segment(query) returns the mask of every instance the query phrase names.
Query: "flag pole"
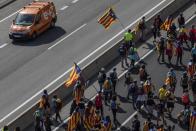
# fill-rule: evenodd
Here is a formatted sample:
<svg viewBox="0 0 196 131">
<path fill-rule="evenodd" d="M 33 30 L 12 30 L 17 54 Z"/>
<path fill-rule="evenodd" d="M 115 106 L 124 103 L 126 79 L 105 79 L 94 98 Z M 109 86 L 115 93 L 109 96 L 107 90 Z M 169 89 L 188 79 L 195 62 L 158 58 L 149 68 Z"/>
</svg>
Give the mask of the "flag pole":
<svg viewBox="0 0 196 131">
<path fill-rule="evenodd" d="M 126 28 L 125 27 L 118 17 L 117 18 L 120 24 L 123 29 L 123 31 L 126 31 Z"/>
</svg>

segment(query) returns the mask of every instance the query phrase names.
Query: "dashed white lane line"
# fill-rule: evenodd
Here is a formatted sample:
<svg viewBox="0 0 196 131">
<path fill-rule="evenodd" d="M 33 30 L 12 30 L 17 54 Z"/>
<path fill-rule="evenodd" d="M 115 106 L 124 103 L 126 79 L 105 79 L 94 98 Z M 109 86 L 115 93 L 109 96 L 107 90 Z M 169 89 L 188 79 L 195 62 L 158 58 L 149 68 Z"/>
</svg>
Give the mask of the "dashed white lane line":
<svg viewBox="0 0 196 131">
<path fill-rule="evenodd" d="M 13 13 L 1 20 L 0 19 L 0 23 L 6 20 L 19 12 L 21 9 Z"/>
<path fill-rule="evenodd" d="M 0 46 L 0 48 L 2 48 L 8 45 L 8 43 L 4 43 L 4 44 Z"/>
<path fill-rule="evenodd" d="M 72 3 L 75 3 L 79 1 L 80 0 L 73 0 Z"/>
<path fill-rule="evenodd" d="M 66 5 L 61 8 L 60 9 L 61 11 L 67 9 L 69 6 Z"/>
<path fill-rule="evenodd" d="M 81 29 L 88 24 L 84 24 L 78 28 L 65 37 L 60 40 L 50 47 L 47 49 L 50 50 L 57 45 L 63 41 L 67 38 L 75 33 Z"/>
</svg>

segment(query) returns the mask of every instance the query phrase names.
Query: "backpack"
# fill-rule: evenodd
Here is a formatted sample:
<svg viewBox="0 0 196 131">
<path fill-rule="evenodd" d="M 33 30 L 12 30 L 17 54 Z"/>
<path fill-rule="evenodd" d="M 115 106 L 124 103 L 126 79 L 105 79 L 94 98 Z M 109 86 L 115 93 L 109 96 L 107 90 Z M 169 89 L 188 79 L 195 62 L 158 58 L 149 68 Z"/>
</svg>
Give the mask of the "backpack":
<svg viewBox="0 0 196 131">
<path fill-rule="evenodd" d="M 185 109 L 183 113 L 183 117 L 184 115 L 183 120 L 185 122 L 189 121 L 190 114 L 190 110 L 186 109 Z"/>
<path fill-rule="evenodd" d="M 98 78 L 99 83 L 100 82 L 104 82 L 105 78 L 105 74 L 104 74 L 100 72 L 99 71 Z"/>
<path fill-rule="evenodd" d="M 116 109 L 117 107 L 116 103 L 113 101 L 111 103 L 111 109 Z"/>
<path fill-rule="evenodd" d="M 41 118 L 41 114 L 39 110 L 36 110 L 34 114 L 35 121 L 36 120 L 40 120 Z"/>
<path fill-rule="evenodd" d="M 190 103 L 189 102 L 189 97 L 190 96 L 186 95 L 183 94 L 182 98 L 182 102 L 186 104 Z"/>
</svg>

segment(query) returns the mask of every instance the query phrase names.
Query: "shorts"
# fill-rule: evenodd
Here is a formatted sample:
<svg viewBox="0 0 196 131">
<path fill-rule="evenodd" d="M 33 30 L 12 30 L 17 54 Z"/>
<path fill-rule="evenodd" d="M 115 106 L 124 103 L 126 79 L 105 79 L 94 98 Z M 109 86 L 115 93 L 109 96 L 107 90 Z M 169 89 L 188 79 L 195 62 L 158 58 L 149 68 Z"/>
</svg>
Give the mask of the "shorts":
<svg viewBox="0 0 196 131">
<path fill-rule="evenodd" d="M 167 102 L 167 108 L 174 108 L 174 103 L 172 102 Z"/>
</svg>

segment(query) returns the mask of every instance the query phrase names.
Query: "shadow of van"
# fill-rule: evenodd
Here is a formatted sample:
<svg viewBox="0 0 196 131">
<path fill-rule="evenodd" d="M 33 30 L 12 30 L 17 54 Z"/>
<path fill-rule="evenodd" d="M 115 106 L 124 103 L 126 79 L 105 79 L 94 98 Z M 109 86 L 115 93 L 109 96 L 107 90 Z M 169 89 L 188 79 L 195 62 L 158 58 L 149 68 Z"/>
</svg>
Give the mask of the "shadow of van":
<svg viewBox="0 0 196 131">
<path fill-rule="evenodd" d="M 12 41 L 12 44 L 19 46 L 38 46 L 46 44 L 49 44 L 56 40 L 62 36 L 66 34 L 66 32 L 62 27 L 56 26 L 53 28 L 45 31 L 39 35 L 33 40 L 32 39 L 26 40 L 18 40 Z"/>
</svg>

